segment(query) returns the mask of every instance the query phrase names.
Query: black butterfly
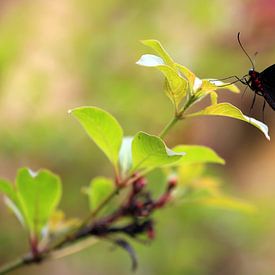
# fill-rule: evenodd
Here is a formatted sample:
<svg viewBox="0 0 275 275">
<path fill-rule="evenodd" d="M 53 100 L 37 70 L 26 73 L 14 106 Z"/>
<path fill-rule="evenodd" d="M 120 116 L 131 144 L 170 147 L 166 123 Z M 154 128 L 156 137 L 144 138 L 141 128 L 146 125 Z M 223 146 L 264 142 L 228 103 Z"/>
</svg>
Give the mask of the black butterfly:
<svg viewBox="0 0 275 275">
<path fill-rule="evenodd" d="M 263 111 L 265 107 L 265 103 L 267 102 L 274 111 L 275 109 L 275 63 L 261 72 L 258 72 L 253 68 L 249 70 L 249 74 L 250 78 L 248 80 L 244 77 L 244 84 L 249 86 L 255 93 L 252 104 L 251 108 L 252 110 L 255 101 L 256 95 L 263 96 L 265 101 L 264 100 Z"/>
<path fill-rule="evenodd" d="M 257 95 L 261 96 L 264 98 L 264 102 L 262 110 L 264 114 L 264 111 L 266 102 L 268 103 L 273 110 L 275 110 L 275 64 L 272 65 L 261 72 L 257 72 L 255 69 L 254 63 L 244 48 L 240 40 L 240 31 L 237 36 L 238 42 L 241 48 L 246 55 L 250 61 L 252 65 L 252 69 L 249 70 L 248 74 L 245 75 L 241 78 L 234 76 L 233 77 L 237 78 L 237 81 L 233 82 L 234 83 L 239 81 L 248 87 L 250 87 L 251 90 L 255 92 L 252 104 L 250 108 L 250 111 L 253 107 L 255 102 L 256 96 Z"/>
</svg>

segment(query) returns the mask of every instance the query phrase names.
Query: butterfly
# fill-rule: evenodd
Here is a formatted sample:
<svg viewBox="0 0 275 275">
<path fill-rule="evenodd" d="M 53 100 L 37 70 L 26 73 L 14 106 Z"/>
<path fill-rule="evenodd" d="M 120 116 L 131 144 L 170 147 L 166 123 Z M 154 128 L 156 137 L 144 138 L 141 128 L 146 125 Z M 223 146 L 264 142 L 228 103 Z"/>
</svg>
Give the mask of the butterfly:
<svg viewBox="0 0 275 275">
<path fill-rule="evenodd" d="M 255 102 L 256 94 L 264 98 L 264 101 L 262 109 L 264 115 L 264 111 L 266 103 L 267 102 L 274 111 L 275 109 L 275 64 L 270 66 L 261 72 L 256 71 L 254 63 L 243 46 L 240 40 L 240 31 L 237 36 L 238 43 L 252 65 L 252 67 L 247 74 L 240 78 L 236 76 L 231 76 L 238 79 L 232 83 L 240 82 L 248 87 L 255 93 L 253 99 L 250 109 L 251 111 L 253 107 Z"/>
</svg>

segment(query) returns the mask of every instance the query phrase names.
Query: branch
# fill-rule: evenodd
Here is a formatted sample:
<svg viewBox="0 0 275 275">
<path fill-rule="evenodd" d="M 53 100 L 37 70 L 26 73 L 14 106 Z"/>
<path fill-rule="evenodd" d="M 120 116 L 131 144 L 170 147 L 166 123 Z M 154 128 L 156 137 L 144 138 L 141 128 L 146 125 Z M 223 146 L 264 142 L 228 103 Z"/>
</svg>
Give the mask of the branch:
<svg viewBox="0 0 275 275">
<path fill-rule="evenodd" d="M 25 265 L 26 264 L 24 258 L 19 258 L 21 259 L 18 259 L 7 264 L 1 267 L 0 272 L 1 275 L 4 274 L 5 274 L 16 269 Z"/>
</svg>

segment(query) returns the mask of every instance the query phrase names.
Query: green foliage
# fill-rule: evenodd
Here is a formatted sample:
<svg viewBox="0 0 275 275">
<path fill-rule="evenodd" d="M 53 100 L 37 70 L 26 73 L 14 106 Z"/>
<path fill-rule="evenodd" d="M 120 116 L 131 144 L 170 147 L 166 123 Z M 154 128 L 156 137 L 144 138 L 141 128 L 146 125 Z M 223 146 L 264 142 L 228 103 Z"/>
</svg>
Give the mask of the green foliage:
<svg viewBox="0 0 275 275">
<path fill-rule="evenodd" d="M 209 106 L 202 110 L 198 112 L 186 115 L 186 117 L 207 116 L 222 116 L 229 117 L 241 120 L 249 123 L 259 129 L 265 136 L 269 141 L 271 139 L 270 138 L 268 134 L 268 127 L 263 123 L 253 118 L 249 117 L 245 115 L 236 107 L 228 103 L 221 103 L 217 104 L 214 104 L 210 106 Z"/>
<path fill-rule="evenodd" d="M 151 170 L 157 167 L 168 165 L 172 165 L 182 158 L 185 154 L 184 152 L 175 152 L 167 148 L 163 141 L 159 137 L 147 134 L 143 132 L 138 132 L 135 136 L 132 143 L 132 148 L 133 166 L 134 166 L 133 170 Z"/>
<path fill-rule="evenodd" d="M 48 222 L 47 230 L 49 235 L 45 236 L 49 239 L 47 241 L 49 242 L 58 237 L 61 235 L 68 233 L 74 229 L 74 230 L 78 228 L 81 224 L 81 220 L 76 218 L 66 218 L 65 214 L 64 212 L 60 210 L 55 210 L 57 211 L 54 211 L 50 218 Z"/>
<path fill-rule="evenodd" d="M 116 119 L 107 112 L 99 108 L 95 107 L 80 107 L 74 109 L 70 111 L 80 123 L 83 127 L 90 137 L 97 145 L 106 155 L 115 167 L 117 169 L 119 153 L 120 148 L 122 141 L 123 135 L 123 131 Z"/>
<path fill-rule="evenodd" d="M 19 201 L 20 209 L 23 213 L 28 227 L 31 231 L 38 235 L 47 223 L 55 208 L 58 204 L 60 200 L 61 196 L 61 183 L 59 177 L 46 170 L 42 170 L 37 173 L 35 173 L 25 168 L 21 168 L 18 172 L 16 180 L 16 185 L 18 201 Z"/>
<path fill-rule="evenodd" d="M 14 202 L 15 198 L 15 193 L 14 188 L 11 183 L 6 180 L 2 179 L 0 179 L 0 192 L 4 194 L 8 197 L 12 199 Z"/>
<path fill-rule="evenodd" d="M 178 152 L 185 152 L 186 156 L 180 159 L 177 163 L 177 165 L 193 164 L 202 163 L 212 163 L 223 164 L 226 162 L 221 157 L 217 155 L 217 153 L 210 148 L 206 147 L 207 146 L 189 145 L 179 145 L 175 147 L 174 146 L 173 151 Z"/>
<path fill-rule="evenodd" d="M 223 89 L 226 89 L 234 93 L 239 93 L 239 89 L 236 85 L 227 83 L 213 79 L 199 79 L 194 73 L 184 66 L 174 62 L 158 41 L 154 40 L 146 40 L 141 43 L 153 49 L 159 56 L 148 54 L 142 55 L 136 64 L 148 67 L 155 67 L 163 73 L 165 77 L 165 90 L 168 96 L 171 100 L 174 106 L 176 114 L 178 118 L 183 118 L 201 115 L 212 115 L 227 116 L 245 121 L 256 127 L 264 133 L 267 139 L 270 139 L 268 135 L 268 129 L 266 125 L 252 118 L 245 116 L 238 108 L 227 103 L 223 103 L 217 104 L 218 95 L 213 92 Z M 193 114 L 185 115 L 183 113 L 194 104 L 205 98 L 209 94 L 211 95 L 212 105 L 203 110 Z"/>
<path fill-rule="evenodd" d="M 151 67 L 155 67 L 164 74 L 165 78 L 165 90 L 168 97 L 169 97 L 173 104 L 175 108 L 176 112 L 179 112 L 181 102 L 186 96 L 186 95 L 188 88 L 188 83 L 185 78 L 180 75 L 174 68 L 169 66 L 169 65 L 164 64 L 163 60 L 160 58 L 156 56 L 152 55 L 143 55 L 139 61 L 137 61 L 137 64 L 144 66 Z"/>
<path fill-rule="evenodd" d="M 36 235 L 37 237 L 41 237 L 42 231 L 47 224 L 49 220 L 60 200 L 62 191 L 61 188 L 61 183 L 59 177 L 46 170 L 41 170 L 35 173 L 26 168 L 23 168 L 18 171 L 15 188 L 11 188 L 12 185 L 6 182 L 1 180 L 1 190 L 7 197 L 9 199 L 7 203 L 19 219 L 28 229 L 32 235 Z"/>
<path fill-rule="evenodd" d="M 176 194 L 176 199 L 182 204 L 179 204 L 183 206 L 187 203 L 195 204 L 199 206 L 206 207 L 211 207 L 214 209 L 223 209 L 227 210 L 240 212 L 246 214 L 254 214 L 257 210 L 255 206 L 243 200 L 225 194 L 222 190 L 220 182 L 217 178 L 205 175 L 205 167 L 202 165 L 195 165 L 191 163 L 190 164 L 186 164 L 178 168 L 177 173 L 179 177 L 179 186 L 178 191 Z"/>
<path fill-rule="evenodd" d="M 160 57 L 165 61 L 163 62 L 169 66 L 173 67 L 174 66 L 174 62 L 173 60 L 167 52 L 163 47 L 159 41 L 151 39 L 152 40 L 142 40 L 141 42 L 145 45 L 151 48 L 157 53 L 158 53 Z"/>
<path fill-rule="evenodd" d="M 88 189 L 87 188 L 87 193 L 89 197 L 89 202 L 90 208 L 92 211 L 96 209 L 101 205 L 108 196 L 115 190 L 113 181 L 111 179 L 103 177 L 95 177 L 91 182 Z"/>
<path fill-rule="evenodd" d="M 132 145 L 133 137 L 124 137 L 120 151 L 119 157 L 119 161 L 121 169 L 122 175 L 125 176 L 127 172 L 131 169 L 132 165 Z"/>
<path fill-rule="evenodd" d="M 97 107 L 79 107 L 70 111 L 94 142 L 105 154 L 115 168 L 115 174 L 113 179 L 98 176 L 91 181 L 89 187 L 85 190 L 88 196 L 91 213 L 87 220 L 67 219 L 62 211 L 56 209 L 61 197 L 62 190 L 60 178 L 47 170 L 41 170 L 35 173 L 25 168 L 20 169 L 17 174 L 15 186 L 5 180 L 0 180 L 0 191 L 6 196 L 6 202 L 20 221 L 28 230 L 30 234 L 31 251 L 35 261 L 37 256 L 44 257 L 52 249 L 59 249 L 63 245 L 93 234 L 108 239 L 126 250 L 135 262 L 134 251 L 128 242 L 121 239 L 112 239 L 112 234 L 118 232 L 134 238 L 141 233 L 146 233 L 152 239 L 154 226 L 151 217 L 153 211 L 158 210 L 173 198 L 183 206 L 187 203 L 248 213 L 255 213 L 255 208 L 246 202 L 224 194 L 217 179 L 206 174 L 205 163 L 225 164 L 225 161 L 216 152 L 206 146 L 194 145 L 177 145 L 172 150 L 168 148 L 162 138 L 166 135 L 174 124 L 181 120 L 199 116 L 221 116 L 235 118 L 249 123 L 258 128 L 269 139 L 267 126 L 261 122 L 246 116 L 236 107 L 228 103 L 218 103 L 218 95 L 216 91 L 226 89 L 236 94 L 240 90 L 234 85 L 211 79 L 200 79 L 190 70 L 184 66 L 175 62 L 157 40 L 145 40 L 141 42 L 155 51 L 159 56 L 148 54 L 143 55 L 136 64 L 157 69 L 164 75 L 164 90 L 173 105 L 175 112 L 171 122 L 166 125 L 159 136 L 153 135 L 143 132 L 139 132 L 133 137 L 123 137 L 123 130 L 115 118 L 107 112 Z M 147 188 L 147 180 L 144 175 L 156 168 L 162 168 L 167 172 L 164 192 L 158 188 L 159 197 L 155 200 L 156 194 Z M 196 112 L 186 112 L 192 106 L 209 95 L 211 99 L 211 105 Z M 110 200 L 124 188 L 128 191 L 125 198 L 120 193 L 123 203 L 119 205 L 113 206 Z M 133 222 L 121 227 L 112 226 L 112 222 L 119 223 L 121 217 L 123 223 L 126 219 Z M 98 217 L 98 211 L 109 209 L 109 216 Z M 38 255 L 40 247 L 46 247 L 46 254 Z M 58 238 L 61 234 L 61 242 L 58 243 Z M 163 188 L 160 183 L 158 187 Z"/>
</svg>

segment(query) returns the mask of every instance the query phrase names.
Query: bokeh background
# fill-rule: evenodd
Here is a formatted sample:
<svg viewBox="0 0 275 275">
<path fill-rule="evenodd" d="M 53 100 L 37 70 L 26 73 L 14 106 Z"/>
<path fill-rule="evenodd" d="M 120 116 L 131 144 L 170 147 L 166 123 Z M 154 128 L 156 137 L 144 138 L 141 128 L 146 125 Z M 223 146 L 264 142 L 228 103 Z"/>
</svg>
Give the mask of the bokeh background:
<svg viewBox="0 0 275 275">
<path fill-rule="evenodd" d="M 160 40 L 175 60 L 191 69 L 200 77 L 221 78 L 232 75 L 245 75 L 251 66 L 237 44 L 236 36 L 240 30 L 243 43 L 251 55 L 257 51 L 256 68 L 261 71 L 275 62 L 275 1 L 202 0 L 189 1 L 185 0 L 143 0 L 137 1 L 115 0 L 62 0 L 54 1 L 0 0 L 0 176 L 13 180 L 19 167 L 27 166 L 35 170 L 42 167 L 50 169 L 62 177 L 64 193 L 61 206 L 69 217 L 84 217 L 88 210 L 87 198 L 79 191 L 96 175 L 112 175 L 111 167 L 106 159 L 67 112 L 71 108 L 83 105 L 95 105 L 106 109 L 118 119 L 128 135 L 132 135 L 141 129 L 150 133 L 158 133 L 170 118 L 173 110 L 163 91 L 163 77 L 153 70 L 135 65 L 140 55 L 149 51 L 138 40 L 152 38 Z M 275 142 L 275 114 L 268 106 L 265 112 L 265 122 L 270 127 L 271 142 L 267 141 L 261 133 L 250 125 L 227 118 L 197 118 L 178 125 L 166 140 L 170 147 L 178 143 L 207 145 L 216 150 L 228 163 L 224 166 L 208 166 L 209 171 L 223 179 L 224 188 L 228 193 L 249 201 L 258 207 L 260 214 L 253 216 L 222 210 L 216 210 L 193 205 L 175 208 L 168 208 L 157 215 L 157 239 L 149 246 L 134 244 L 141 264 L 136 274 L 243 274 L 275 274 Z M 129 260 L 125 252 L 118 249 L 113 250 L 109 244 L 99 243 L 77 254 L 36 267 L 28 267 L 17 271 L 12 274 L 131 274 Z M 0 204 L 0 263 L 4 263 L 24 253 L 27 249 L 26 234 L 5 206 Z M 248 115 L 253 93 L 249 90 L 243 97 L 223 90 L 218 100 L 231 102 Z M 258 99 L 251 115 L 261 120 L 262 99 Z"/>
</svg>

